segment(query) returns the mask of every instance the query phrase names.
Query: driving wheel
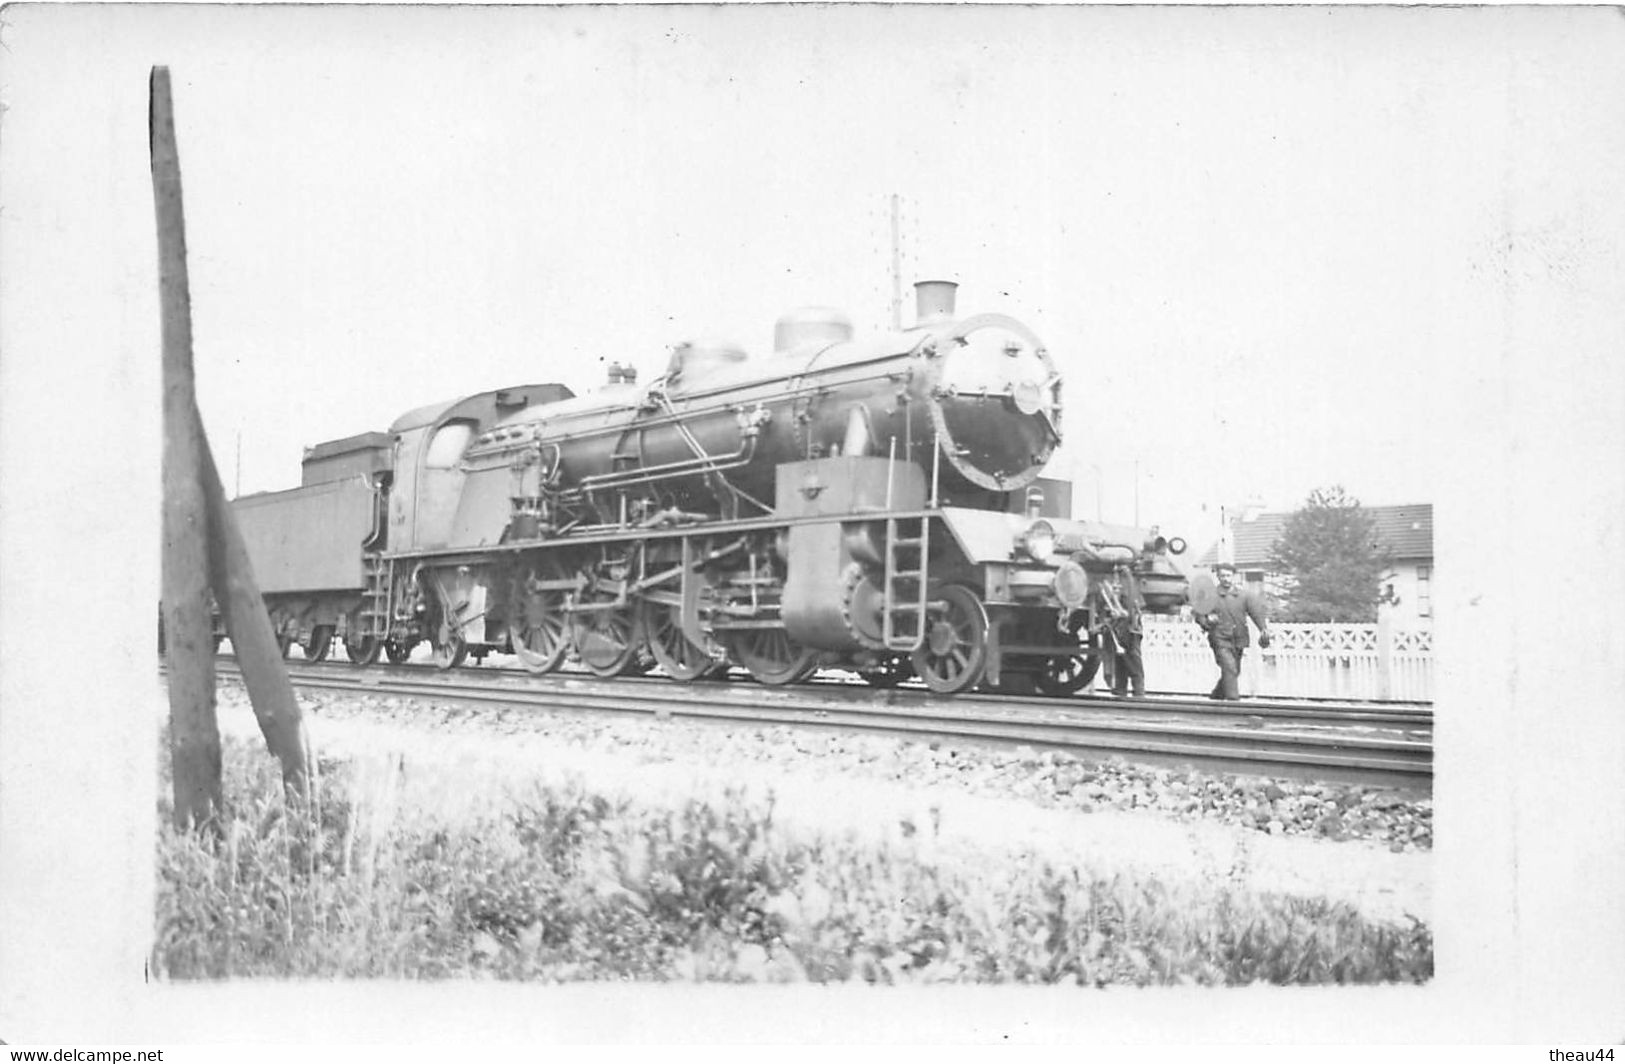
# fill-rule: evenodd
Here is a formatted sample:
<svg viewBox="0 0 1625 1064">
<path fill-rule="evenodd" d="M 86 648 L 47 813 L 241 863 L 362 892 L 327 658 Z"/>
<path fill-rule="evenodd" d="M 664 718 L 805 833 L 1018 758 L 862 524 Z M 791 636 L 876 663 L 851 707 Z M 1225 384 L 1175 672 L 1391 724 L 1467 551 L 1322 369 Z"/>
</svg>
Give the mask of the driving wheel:
<svg viewBox="0 0 1625 1064">
<path fill-rule="evenodd" d="M 729 654 L 759 682 L 775 686 L 798 682 L 811 674 L 817 666 L 817 651 L 794 642 L 782 628 L 736 630 L 728 635 Z"/>
<path fill-rule="evenodd" d="M 539 674 L 553 671 L 562 663 L 569 646 L 568 628 L 564 609 L 567 590 L 542 587 L 543 583 L 560 579 L 564 575 L 555 562 L 538 562 L 516 578 L 513 596 L 514 614 L 509 623 L 508 634 L 513 651 L 527 670 Z"/>
<path fill-rule="evenodd" d="M 571 642 L 582 663 L 595 675 L 606 677 L 620 676 L 639 669 L 637 627 L 631 604 L 613 605 L 614 597 L 604 593 L 588 592 L 583 597 L 582 605 L 599 607 L 572 613 L 569 624 Z"/>
<path fill-rule="evenodd" d="M 680 682 L 689 682 L 701 678 L 715 668 L 716 664 L 704 648 L 693 643 L 682 630 L 680 622 L 680 607 L 674 604 L 647 599 L 639 604 L 637 615 L 639 633 L 654 659 L 667 675 Z"/>
</svg>

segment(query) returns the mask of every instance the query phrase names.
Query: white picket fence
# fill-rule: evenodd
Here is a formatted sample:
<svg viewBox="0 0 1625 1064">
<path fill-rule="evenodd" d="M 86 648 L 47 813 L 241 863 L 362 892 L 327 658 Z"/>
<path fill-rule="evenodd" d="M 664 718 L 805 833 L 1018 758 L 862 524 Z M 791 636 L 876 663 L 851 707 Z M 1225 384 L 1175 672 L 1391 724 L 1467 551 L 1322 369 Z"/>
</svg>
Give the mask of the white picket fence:
<svg viewBox="0 0 1625 1064">
<path fill-rule="evenodd" d="M 1254 640 L 1244 657 L 1240 687 L 1243 695 L 1410 701 L 1431 701 L 1433 688 L 1432 635 L 1431 628 L 1400 628 L 1385 620 L 1374 624 L 1272 623 L 1272 645 L 1261 651 Z M 1147 615 L 1142 649 L 1149 691 L 1208 694 L 1219 676 L 1205 633 L 1193 622 L 1176 618 Z"/>
</svg>

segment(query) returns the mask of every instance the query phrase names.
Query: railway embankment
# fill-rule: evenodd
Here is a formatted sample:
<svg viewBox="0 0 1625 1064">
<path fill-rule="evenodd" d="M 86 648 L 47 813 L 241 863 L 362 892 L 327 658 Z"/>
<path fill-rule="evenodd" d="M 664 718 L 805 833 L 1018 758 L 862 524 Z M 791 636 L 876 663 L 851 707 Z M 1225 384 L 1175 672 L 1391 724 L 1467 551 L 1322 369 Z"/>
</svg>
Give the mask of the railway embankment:
<svg viewBox="0 0 1625 1064">
<path fill-rule="evenodd" d="M 669 769 L 685 787 L 706 777 L 729 785 L 752 780 L 758 789 L 792 787 L 798 780 L 843 793 L 889 790 L 937 805 L 967 799 L 1084 814 L 1129 813 L 1140 828 L 1154 821 L 1224 826 L 1248 834 L 1354 843 L 1350 853 L 1374 847 L 1401 854 L 1432 850 L 1432 801 L 1429 795 L 1392 788 L 1169 768 L 1112 757 L 1098 759 L 1059 751 L 963 742 L 958 743 L 776 725 L 746 725 L 580 712 L 541 715 L 529 708 L 473 707 L 464 703 L 371 695 L 341 696 L 307 692 L 321 729 L 340 739 L 348 727 L 401 727 L 403 743 L 417 732 L 475 746 L 499 736 L 515 750 L 536 746 L 536 764 L 571 763 L 601 783 L 647 789 Z"/>
<path fill-rule="evenodd" d="M 254 967 L 252 947 L 221 954 L 218 939 L 175 932 L 198 921 L 185 902 L 221 896 L 188 880 L 210 876 L 207 860 L 173 840 L 161 848 L 160 969 L 172 975 L 251 974 L 447 975 L 481 973 L 542 980 L 618 976 L 685 979 L 1190 983 L 1415 981 L 1431 977 L 1429 803 L 1386 792 L 1081 762 L 1060 754 L 792 730 L 516 711 L 363 695 L 308 695 L 311 731 L 342 809 L 328 815 L 332 841 L 315 846 L 348 887 L 323 886 L 312 914 L 369 874 L 365 913 L 390 912 L 389 892 L 426 911 L 363 937 L 419 959 L 396 965 L 354 944 L 347 952 L 307 943 L 290 967 Z M 222 690 L 221 721 L 240 758 L 255 747 L 253 718 L 237 688 Z M 582 933 L 637 943 L 620 961 L 579 948 Z M 327 913 L 321 923 L 355 928 L 373 917 Z"/>
</svg>

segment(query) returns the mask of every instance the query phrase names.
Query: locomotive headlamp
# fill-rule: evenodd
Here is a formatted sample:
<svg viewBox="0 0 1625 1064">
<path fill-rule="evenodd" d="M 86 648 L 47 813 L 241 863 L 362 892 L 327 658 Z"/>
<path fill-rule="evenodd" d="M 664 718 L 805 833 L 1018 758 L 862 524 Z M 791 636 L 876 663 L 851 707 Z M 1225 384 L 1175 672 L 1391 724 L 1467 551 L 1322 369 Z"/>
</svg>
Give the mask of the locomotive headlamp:
<svg viewBox="0 0 1625 1064">
<path fill-rule="evenodd" d="M 1054 555 L 1056 544 L 1056 531 L 1048 521 L 1040 519 L 1033 522 L 1019 537 L 1018 544 L 1021 550 L 1036 561 L 1045 562 Z"/>
<path fill-rule="evenodd" d="M 1077 609 L 1083 605 L 1088 596 L 1089 588 L 1089 577 L 1083 566 L 1068 558 L 1061 563 L 1054 577 L 1053 586 L 1057 598 L 1062 605 L 1070 609 Z"/>
<path fill-rule="evenodd" d="M 1180 537 L 1167 538 L 1158 535 L 1148 545 L 1149 549 L 1155 554 L 1171 553 L 1175 555 L 1183 554 L 1187 547 L 1186 541 Z"/>
</svg>

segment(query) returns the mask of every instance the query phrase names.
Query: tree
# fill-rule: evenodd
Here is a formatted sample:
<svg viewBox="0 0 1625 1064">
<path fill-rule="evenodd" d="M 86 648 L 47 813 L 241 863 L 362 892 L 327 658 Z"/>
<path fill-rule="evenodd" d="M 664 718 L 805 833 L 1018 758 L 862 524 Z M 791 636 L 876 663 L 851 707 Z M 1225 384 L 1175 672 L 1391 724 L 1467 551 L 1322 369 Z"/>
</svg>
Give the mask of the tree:
<svg viewBox="0 0 1625 1064">
<path fill-rule="evenodd" d="M 1382 580 L 1391 567 L 1391 557 L 1378 538 L 1375 518 L 1340 486 L 1312 490 L 1304 505 L 1288 517 L 1271 551 L 1271 568 L 1280 578 L 1283 589 L 1281 616 L 1282 621 L 1368 623 L 1376 619 Z"/>
</svg>

